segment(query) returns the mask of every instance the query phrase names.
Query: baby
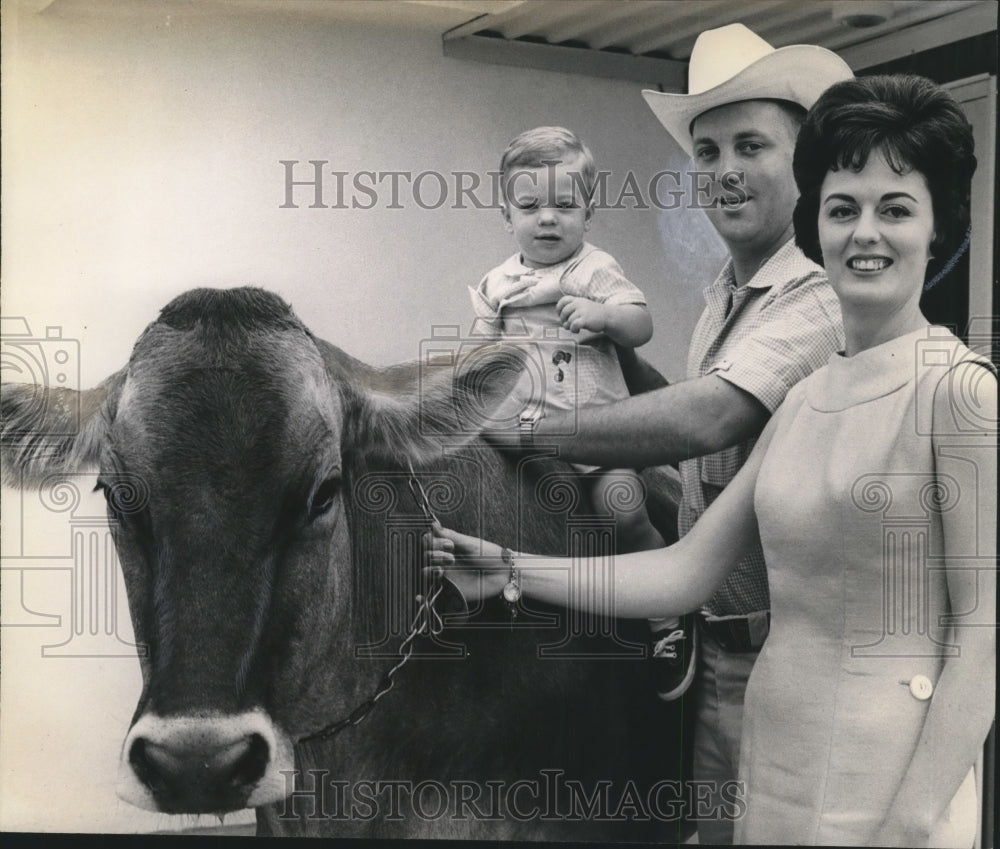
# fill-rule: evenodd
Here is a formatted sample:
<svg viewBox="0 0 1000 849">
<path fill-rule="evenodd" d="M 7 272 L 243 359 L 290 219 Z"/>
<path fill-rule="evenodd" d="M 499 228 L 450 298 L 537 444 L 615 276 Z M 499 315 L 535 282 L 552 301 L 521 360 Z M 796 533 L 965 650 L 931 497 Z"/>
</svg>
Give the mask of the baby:
<svg viewBox="0 0 1000 849">
<path fill-rule="evenodd" d="M 643 293 L 625 277 L 615 258 L 583 240 L 594 216 L 593 193 L 597 170 L 591 152 L 572 132 L 560 127 L 539 127 L 522 133 L 511 141 L 501 159 L 504 222 L 520 251 L 488 273 L 471 293 L 476 316 L 500 335 L 529 342 L 533 360 L 509 399 L 528 427 L 548 409 L 571 409 L 618 400 L 629 396 L 614 344 L 631 348 L 645 344 L 652 336 L 652 323 Z M 606 509 L 616 521 L 618 551 L 633 551 L 662 546 L 663 540 L 649 522 L 644 509 L 633 497 L 615 497 L 614 486 L 642 490 L 635 471 L 576 466 L 586 477 L 594 507 Z"/>
</svg>

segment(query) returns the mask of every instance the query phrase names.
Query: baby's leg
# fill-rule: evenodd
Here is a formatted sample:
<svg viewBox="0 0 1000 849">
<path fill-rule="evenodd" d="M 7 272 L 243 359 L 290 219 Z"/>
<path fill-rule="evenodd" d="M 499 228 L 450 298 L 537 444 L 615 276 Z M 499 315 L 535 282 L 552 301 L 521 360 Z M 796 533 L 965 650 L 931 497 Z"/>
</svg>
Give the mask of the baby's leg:
<svg viewBox="0 0 1000 849">
<path fill-rule="evenodd" d="M 649 521 L 642 499 L 643 485 L 635 471 L 616 469 L 603 471 L 594 475 L 592 494 L 595 509 L 607 511 L 616 521 L 616 550 L 621 553 L 664 547 L 664 540 Z M 654 666 L 653 673 L 654 685 L 659 696 L 665 701 L 672 701 L 685 694 L 693 679 L 695 670 L 696 626 L 691 616 L 649 620 L 651 635 L 650 652 Z"/>
<path fill-rule="evenodd" d="M 615 521 L 617 553 L 626 553 L 664 547 L 664 540 L 649 520 L 644 504 L 644 486 L 637 473 L 630 469 L 610 469 L 595 473 L 592 478 L 591 491 L 592 502 L 597 511 L 609 513 Z"/>
</svg>

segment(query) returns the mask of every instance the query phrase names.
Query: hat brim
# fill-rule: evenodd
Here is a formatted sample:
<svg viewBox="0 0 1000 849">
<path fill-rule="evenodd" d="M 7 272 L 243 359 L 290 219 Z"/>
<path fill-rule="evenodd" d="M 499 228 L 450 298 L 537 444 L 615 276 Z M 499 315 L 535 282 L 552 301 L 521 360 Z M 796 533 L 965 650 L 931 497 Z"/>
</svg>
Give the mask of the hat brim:
<svg viewBox="0 0 1000 849">
<path fill-rule="evenodd" d="M 642 90 L 643 96 L 657 118 L 689 156 L 693 149 L 690 125 L 696 117 L 717 107 L 744 100 L 771 99 L 790 101 L 809 109 L 824 91 L 833 84 L 854 77 L 853 72 L 846 62 L 830 50 L 815 45 L 791 45 L 776 50 L 753 63 L 728 80 L 706 91 L 693 94 L 675 94 L 649 90 Z"/>
</svg>

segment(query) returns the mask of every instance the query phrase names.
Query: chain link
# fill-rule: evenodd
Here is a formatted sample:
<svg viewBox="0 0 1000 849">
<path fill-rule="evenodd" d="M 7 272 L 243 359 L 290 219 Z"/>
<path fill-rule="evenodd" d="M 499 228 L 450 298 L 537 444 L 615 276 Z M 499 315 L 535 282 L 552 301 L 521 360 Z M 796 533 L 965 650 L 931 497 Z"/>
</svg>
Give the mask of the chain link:
<svg viewBox="0 0 1000 849">
<path fill-rule="evenodd" d="M 399 659 L 386 671 L 372 695 L 345 717 L 312 734 L 299 739 L 299 743 L 320 739 L 328 739 L 347 727 L 358 724 L 365 719 L 380 699 L 392 690 L 395 684 L 394 677 L 412 657 L 414 640 L 421 635 L 439 635 L 443 629 L 443 620 L 434 605 L 445 587 L 435 573 L 431 573 L 427 595 L 416 595 L 417 610 L 408 630 L 397 651 Z M 432 510 L 425 491 L 416 476 L 412 464 L 408 463 L 409 469 L 408 486 L 428 522 L 435 524 L 437 519 Z"/>
</svg>

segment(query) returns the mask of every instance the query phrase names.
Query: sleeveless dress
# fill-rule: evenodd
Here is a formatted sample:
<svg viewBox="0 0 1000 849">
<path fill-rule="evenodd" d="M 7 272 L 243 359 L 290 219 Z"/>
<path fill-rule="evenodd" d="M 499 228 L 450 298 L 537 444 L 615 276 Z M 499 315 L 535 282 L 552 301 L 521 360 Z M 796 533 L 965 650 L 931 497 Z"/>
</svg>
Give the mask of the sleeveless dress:
<svg viewBox="0 0 1000 849">
<path fill-rule="evenodd" d="M 958 493 L 937 488 L 930 427 L 935 390 L 941 378 L 960 360 L 977 359 L 959 340 L 942 328 L 925 328 L 848 358 L 835 354 L 827 365 L 792 388 L 784 402 L 756 484 L 755 505 L 770 584 L 773 624 L 747 686 L 740 769 L 746 792 L 746 815 L 736 823 L 736 843 L 857 845 L 867 843 L 884 818 L 914 750 L 943 665 L 955 649 L 938 617 L 950 611 L 942 560 L 941 510 L 954 506 Z M 977 814 L 971 772 L 937 829 L 932 844 L 971 846 Z"/>
</svg>

